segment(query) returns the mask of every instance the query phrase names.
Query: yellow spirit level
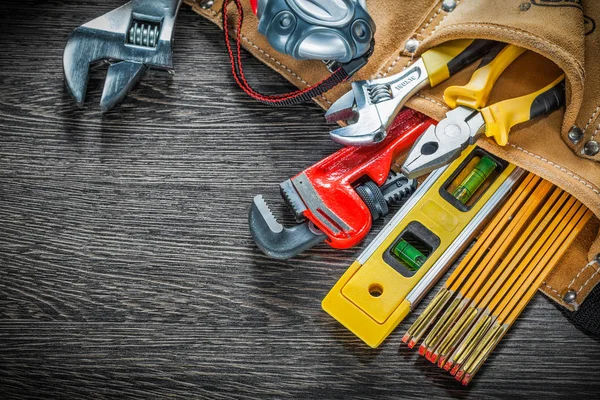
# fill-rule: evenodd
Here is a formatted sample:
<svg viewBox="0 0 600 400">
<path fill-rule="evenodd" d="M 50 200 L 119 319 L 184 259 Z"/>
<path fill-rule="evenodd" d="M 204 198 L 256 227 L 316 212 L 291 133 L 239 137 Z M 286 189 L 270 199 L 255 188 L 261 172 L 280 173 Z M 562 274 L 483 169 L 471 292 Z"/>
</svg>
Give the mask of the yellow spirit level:
<svg viewBox="0 0 600 400">
<path fill-rule="evenodd" d="M 523 174 L 523 170 L 474 146 L 470 146 L 458 159 L 448 166 L 433 172 L 429 176 L 368 247 L 364 250 L 322 301 L 322 308 L 371 347 L 376 347 L 389 335 L 441 276 L 465 247 Z"/>
</svg>

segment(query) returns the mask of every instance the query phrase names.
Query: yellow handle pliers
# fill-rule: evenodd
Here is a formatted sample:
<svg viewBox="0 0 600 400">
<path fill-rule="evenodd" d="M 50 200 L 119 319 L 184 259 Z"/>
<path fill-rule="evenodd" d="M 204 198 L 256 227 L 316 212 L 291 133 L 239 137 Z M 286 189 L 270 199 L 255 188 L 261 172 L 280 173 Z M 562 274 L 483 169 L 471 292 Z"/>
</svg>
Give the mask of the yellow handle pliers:
<svg viewBox="0 0 600 400">
<path fill-rule="evenodd" d="M 509 131 L 515 125 L 549 113 L 561 107 L 565 102 L 565 88 L 564 75 L 560 76 L 542 89 L 527 95 L 502 101 L 486 107 L 487 100 L 496 81 L 508 66 L 526 50 L 520 47 L 501 43 L 484 57 L 467 85 L 448 87 L 444 93 L 444 100 L 453 110 L 446 113 L 446 117 L 435 126 L 428 128 L 413 146 L 402 168 L 402 172 L 411 179 L 428 173 L 456 159 L 466 147 L 474 143 L 483 134 L 494 138 L 499 145 L 503 146 L 507 144 Z"/>
</svg>

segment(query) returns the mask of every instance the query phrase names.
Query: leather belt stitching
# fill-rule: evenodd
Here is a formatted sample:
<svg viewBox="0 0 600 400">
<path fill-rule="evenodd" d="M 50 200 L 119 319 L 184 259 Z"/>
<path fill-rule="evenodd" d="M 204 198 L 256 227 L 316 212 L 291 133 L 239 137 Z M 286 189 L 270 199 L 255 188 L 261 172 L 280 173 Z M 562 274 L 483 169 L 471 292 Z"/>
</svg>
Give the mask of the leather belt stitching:
<svg viewBox="0 0 600 400">
<path fill-rule="evenodd" d="M 587 131 L 588 128 L 590 124 L 591 124 L 595 117 L 598 112 L 599 110 L 600 112 L 600 104 L 594 111 L 591 115 L 583 130 L 584 132 Z"/>
<path fill-rule="evenodd" d="M 522 148 L 511 143 L 507 143 L 512 147 L 538 159 L 549 164 L 558 169 L 564 172 L 590 189 L 595 193 L 600 196 L 600 191 L 592 186 L 590 183 L 582 179 L 578 176 L 569 171 L 560 165 L 546 159 L 540 156 L 530 152 Z"/>
</svg>

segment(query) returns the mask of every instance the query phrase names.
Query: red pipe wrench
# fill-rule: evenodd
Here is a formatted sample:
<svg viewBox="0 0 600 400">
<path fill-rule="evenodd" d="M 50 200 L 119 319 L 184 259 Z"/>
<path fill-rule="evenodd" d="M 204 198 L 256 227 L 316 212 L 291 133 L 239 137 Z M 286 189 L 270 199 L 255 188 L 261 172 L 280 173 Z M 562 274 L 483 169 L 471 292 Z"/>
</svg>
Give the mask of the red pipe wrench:
<svg viewBox="0 0 600 400">
<path fill-rule="evenodd" d="M 402 175 L 391 171 L 392 163 L 404 152 L 408 150 L 419 136 L 435 121 L 413 110 L 406 109 L 398 114 L 385 140 L 375 146 L 363 147 L 345 147 L 288 180 L 280 184 L 282 196 L 289 206 L 300 224 L 286 229 L 274 218 L 261 194 L 255 197 L 249 213 L 249 225 L 254 240 L 264 253 L 274 258 L 285 259 L 292 257 L 325 240 L 332 248 L 349 248 L 359 243 L 369 232 L 373 221 L 388 214 L 388 205 L 411 194 L 416 187 L 416 181 L 408 179 Z"/>
</svg>

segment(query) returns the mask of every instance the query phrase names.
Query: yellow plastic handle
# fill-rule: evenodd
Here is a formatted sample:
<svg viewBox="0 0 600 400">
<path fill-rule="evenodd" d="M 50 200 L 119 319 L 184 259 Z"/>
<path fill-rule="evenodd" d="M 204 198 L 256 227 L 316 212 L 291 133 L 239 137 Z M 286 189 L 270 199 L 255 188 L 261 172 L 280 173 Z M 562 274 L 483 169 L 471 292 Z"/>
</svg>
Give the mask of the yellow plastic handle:
<svg viewBox="0 0 600 400">
<path fill-rule="evenodd" d="M 427 71 L 431 86 L 433 87 L 444 81 L 463 68 L 481 57 L 485 54 L 494 46 L 496 42 L 489 40 L 460 39 L 446 42 L 431 49 L 423 53 L 421 57 Z"/>
<path fill-rule="evenodd" d="M 499 44 L 495 51 L 493 49 L 487 56 L 483 58 L 481 63 L 477 70 L 473 73 L 470 82 L 463 86 L 452 86 L 447 88 L 444 92 L 444 99 L 447 105 L 451 108 L 455 108 L 458 106 L 466 106 L 475 109 L 479 109 L 485 106 L 495 83 L 500 76 L 513 61 L 526 51 L 524 49 L 514 45 Z"/>
<path fill-rule="evenodd" d="M 480 111 L 486 124 L 485 133 L 487 137 L 493 137 L 499 145 L 504 146 L 508 143 L 508 137 L 510 129 L 517 124 L 528 121 L 539 116 L 548 114 L 562 106 L 565 102 L 564 74 L 543 88 L 533 93 L 516 98 L 503 101 L 484 108 Z"/>
</svg>

